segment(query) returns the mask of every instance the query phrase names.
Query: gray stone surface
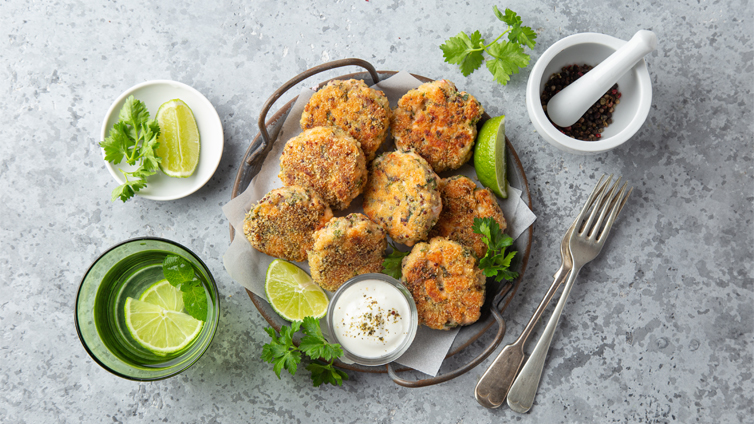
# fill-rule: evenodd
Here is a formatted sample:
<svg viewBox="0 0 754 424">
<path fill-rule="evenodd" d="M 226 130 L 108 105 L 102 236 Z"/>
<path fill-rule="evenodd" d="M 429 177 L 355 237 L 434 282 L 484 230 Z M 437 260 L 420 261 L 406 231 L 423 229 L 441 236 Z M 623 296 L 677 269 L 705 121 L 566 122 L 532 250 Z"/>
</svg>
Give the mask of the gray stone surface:
<svg viewBox="0 0 754 424">
<path fill-rule="evenodd" d="M 648 120 L 630 143 L 607 154 L 585 157 L 561 153 L 539 139 L 525 113 L 524 90 L 531 65 L 504 87 L 494 84 L 484 68 L 466 79 L 443 61 L 438 45 L 450 35 L 479 28 L 488 39 L 502 28 L 487 5 L 442 0 L 428 5 L 407 1 L 342 1 L 331 4 L 289 1 L 153 2 L 10 1 L 0 3 L 0 123 L 4 133 L 0 149 L 0 275 L 3 293 L 0 299 L 0 421 L 4 423 L 153 422 L 447 422 L 451 423 L 530 422 L 752 422 L 752 333 L 754 326 L 752 250 L 753 148 L 752 84 L 754 80 L 752 6 L 749 1 L 515 1 L 504 5 L 516 10 L 539 34 L 533 61 L 558 39 L 577 32 L 596 31 L 627 39 L 639 28 L 657 32 L 660 48 L 648 57 L 655 98 Z M 473 399 L 473 387 L 490 359 L 468 374 L 439 386 L 413 390 L 394 385 L 386 375 L 355 374 L 341 387 L 312 388 L 305 374 L 278 379 L 258 357 L 267 337 L 261 330 L 265 323 L 239 285 L 225 274 L 220 257 L 230 242 L 220 207 L 229 199 L 239 161 L 257 130 L 254 125 L 263 102 L 281 83 L 313 65 L 345 57 L 367 58 L 379 69 L 405 70 L 435 78 L 446 77 L 478 97 L 492 115 L 506 114 L 508 132 L 526 169 L 538 219 L 528 272 L 512 306 L 506 312 L 509 344 L 520 332 L 558 267 L 557 245 L 577 206 L 602 172 L 621 174 L 637 186 L 603 254 L 581 273 L 553 343 L 535 406 L 527 416 L 506 409 L 486 411 Z M 89 358 L 79 342 L 73 322 L 74 297 L 83 272 L 96 256 L 118 241 L 141 235 L 163 236 L 187 245 L 208 262 L 221 290 L 222 323 L 210 349 L 195 367 L 173 379 L 137 384 L 108 374 Z M 137 199 L 124 204 L 108 201 L 114 185 L 96 144 L 102 119 L 112 100 L 135 83 L 164 78 L 184 82 L 200 90 L 216 107 L 225 129 L 225 152 L 214 178 L 194 195 L 170 203 Z M 478 352 L 488 336 L 442 367 L 449 371 Z M 317 81 L 346 72 L 332 71 Z"/>
</svg>

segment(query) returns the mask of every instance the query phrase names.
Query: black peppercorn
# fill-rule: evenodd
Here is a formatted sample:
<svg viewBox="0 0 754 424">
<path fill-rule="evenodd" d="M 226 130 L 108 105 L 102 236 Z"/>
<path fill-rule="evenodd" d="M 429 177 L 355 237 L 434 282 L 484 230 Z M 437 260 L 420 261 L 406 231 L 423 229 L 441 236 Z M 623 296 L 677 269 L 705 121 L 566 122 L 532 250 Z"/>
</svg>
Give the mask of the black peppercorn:
<svg viewBox="0 0 754 424">
<path fill-rule="evenodd" d="M 600 139 L 602 131 L 613 122 L 612 118 L 615 108 L 620 102 L 621 94 L 618 90 L 619 85 L 615 84 L 581 117 L 577 123 L 569 127 L 560 127 L 553 123 L 556 128 L 564 134 L 570 137 L 586 141 L 595 141 Z M 569 65 L 561 68 L 561 71 L 550 76 L 547 82 L 546 87 L 540 98 L 543 109 L 547 114 L 547 104 L 551 98 L 563 89 L 591 70 L 593 66 L 585 65 Z"/>
</svg>

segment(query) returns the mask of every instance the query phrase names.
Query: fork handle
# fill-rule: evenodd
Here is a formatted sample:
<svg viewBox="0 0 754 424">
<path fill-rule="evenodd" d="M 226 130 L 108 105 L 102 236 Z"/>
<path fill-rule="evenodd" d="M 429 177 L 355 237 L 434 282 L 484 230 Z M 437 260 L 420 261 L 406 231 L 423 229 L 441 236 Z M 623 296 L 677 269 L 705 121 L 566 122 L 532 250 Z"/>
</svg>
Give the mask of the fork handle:
<svg viewBox="0 0 754 424">
<path fill-rule="evenodd" d="M 568 276 L 564 290 L 542 335 L 529 358 L 521 370 L 510 389 L 507 396 L 507 402 L 509 406 L 514 412 L 525 413 L 532 407 L 543 369 L 544 364 L 554 333 L 567 300 L 576 278 L 581 267 L 572 270 Z"/>
<path fill-rule="evenodd" d="M 479 380 L 474 391 L 476 400 L 483 406 L 489 408 L 497 408 L 503 404 L 516 375 L 524 359 L 523 347 L 530 333 L 561 284 L 564 276 L 568 271 L 563 263 L 554 276 L 554 280 L 532 317 L 527 324 L 522 333 L 514 343 L 505 346 Z"/>
</svg>

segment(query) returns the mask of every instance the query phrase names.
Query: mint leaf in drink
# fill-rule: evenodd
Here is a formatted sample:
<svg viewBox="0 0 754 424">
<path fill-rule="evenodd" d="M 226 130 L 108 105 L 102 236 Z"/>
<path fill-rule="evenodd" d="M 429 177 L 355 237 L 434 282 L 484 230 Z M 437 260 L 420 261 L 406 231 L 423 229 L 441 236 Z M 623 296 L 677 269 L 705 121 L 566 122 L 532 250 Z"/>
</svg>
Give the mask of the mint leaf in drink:
<svg viewBox="0 0 754 424">
<path fill-rule="evenodd" d="M 164 276 L 174 287 L 178 287 L 181 283 L 195 279 L 194 270 L 190 262 L 180 256 L 174 255 L 167 255 L 163 261 L 162 267 Z"/>
<path fill-rule="evenodd" d="M 208 309 L 208 304 L 205 290 L 202 284 L 198 279 L 195 278 L 190 281 L 183 282 L 180 287 L 183 296 L 184 308 L 186 312 L 197 320 L 206 321 Z"/>
</svg>

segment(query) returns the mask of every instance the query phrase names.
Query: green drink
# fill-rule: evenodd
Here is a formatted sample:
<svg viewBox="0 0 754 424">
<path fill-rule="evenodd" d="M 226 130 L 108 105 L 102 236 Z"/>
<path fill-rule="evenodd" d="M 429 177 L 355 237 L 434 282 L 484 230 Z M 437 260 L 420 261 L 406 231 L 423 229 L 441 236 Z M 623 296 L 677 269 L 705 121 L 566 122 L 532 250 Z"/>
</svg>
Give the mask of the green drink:
<svg viewBox="0 0 754 424">
<path fill-rule="evenodd" d="M 216 329 L 219 316 L 219 309 L 216 285 L 204 263 L 190 251 L 175 243 L 160 239 L 136 239 L 115 246 L 100 257 L 92 266 L 83 279 L 77 300 L 76 323 L 80 338 L 91 357 L 109 371 L 123 377 L 139 380 L 151 380 L 165 378 L 183 371 L 197 361 L 209 345 Z M 184 259 L 190 264 L 197 287 L 190 295 L 193 301 L 198 295 L 206 298 L 206 311 L 198 319 L 187 314 L 188 305 L 184 306 L 185 294 L 165 281 L 162 265 L 167 255 L 175 255 Z M 144 324 L 156 321 L 166 317 L 167 328 L 178 329 L 175 333 L 186 338 L 177 342 L 165 339 L 165 325 L 156 332 Z M 184 326 L 176 328 L 175 321 Z"/>
</svg>

